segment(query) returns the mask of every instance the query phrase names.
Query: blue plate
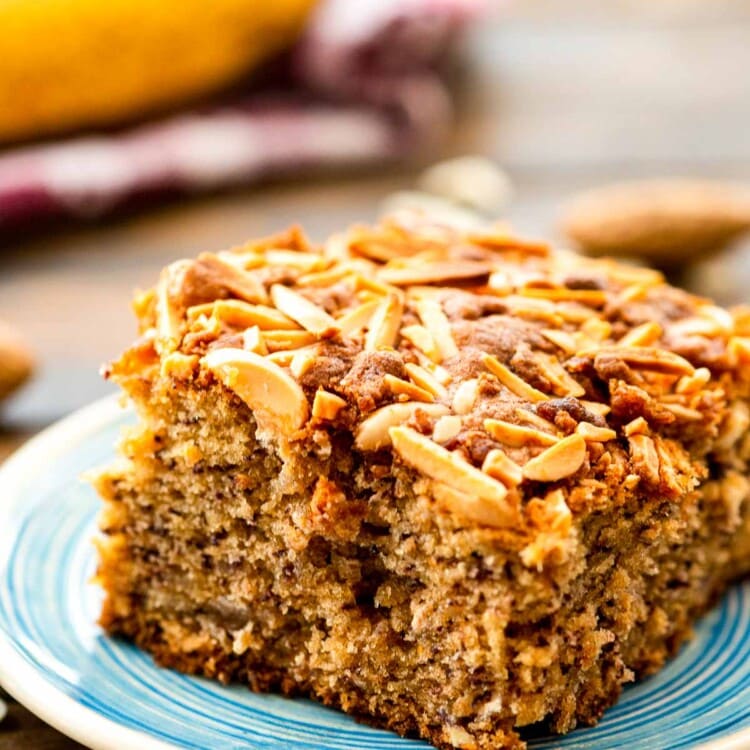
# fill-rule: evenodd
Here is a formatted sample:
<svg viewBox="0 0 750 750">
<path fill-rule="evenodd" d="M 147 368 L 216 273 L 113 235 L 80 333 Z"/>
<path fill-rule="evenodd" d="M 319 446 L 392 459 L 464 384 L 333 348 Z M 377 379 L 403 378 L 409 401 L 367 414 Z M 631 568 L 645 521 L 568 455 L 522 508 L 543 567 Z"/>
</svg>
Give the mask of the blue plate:
<svg viewBox="0 0 750 750">
<path fill-rule="evenodd" d="M 92 545 L 99 502 L 92 489 L 79 478 L 83 471 L 110 461 L 120 427 L 134 419 L 110 398 L 84 409 L 36 437 L 0 469 L 0 681 L 7 690 L 45 720 L 89 747 L 105 750 L 165 750 L 169 748 L 236 748 L 322 750 L 371 748 L 400 750 L 429 747 L 424 743 L 362 726 L 346 716 L 308 701 L 253 694 L 242 687 L 228 687 L 155 667 L 149 657 L 129 645 L 106 638 L 96 625 L 101 593 L 89 583 L 96 562 Z M 564 737 L 538 737 L 529 743 L 531 748 L 610 750 L 614 748 L 733 750 L 750 747 L 750 584 L 733 588 L 718 607 L 697 626 L 696 636 L 669 665 L 656 676 L 628 689 L 596 729 L 579 729 Z"/>
</svg>

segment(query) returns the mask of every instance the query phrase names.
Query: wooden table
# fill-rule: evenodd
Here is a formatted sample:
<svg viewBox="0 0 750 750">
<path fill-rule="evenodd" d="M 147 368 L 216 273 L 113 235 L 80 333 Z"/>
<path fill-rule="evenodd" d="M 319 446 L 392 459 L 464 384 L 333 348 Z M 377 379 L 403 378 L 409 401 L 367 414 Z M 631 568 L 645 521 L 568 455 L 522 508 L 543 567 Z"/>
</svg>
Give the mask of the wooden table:
<svg viewBox="0 0 750 750">
<path fill-rule="evenodd" d="M 480 153 L 491 155 L 507 168 L 516 183 L 516 196 L 508 215 L 520 231 L 553 238 L 556 213 L 562 199 L 576 190 L 613 179 L 670 174 L 686 174 L 750 180 L 750 7 L 742 0 L 665 0 L 659 3 L 636 0 L 602 3 L 597 0 L 528 1 L 509 6 L 472 35 L 469 46 L 473 69 L 460 90 L 460 118 L 447 154 Z M 40 428 L 111 390 L 97 375 L 98 366 L 128 344 L 135 329 L 127 306 L 133 288 L 150 285 L 165 262 L 206 249 L 217 249 L 299 220 L 316 239 L 352 221 L 375 218 L 381 200 L 392 191 L 410 185 L 417 167 L 365 175 L 277 183 L 205 199 L 189 200 L 98 227 L 70 229 L 0 249 L 0 317 L 18 326 L 36 350 L 40 364 L 34 381 L 6 407 L 0 419 L 0 459 Z M 77 747 L 16 704 L 0 728 L 0 750 Z M 746 295 L 741 284 L 733 291 L 722 284 L 713 292 L 736 301 Z M 750 262 L 737 250 L 733 269 L 747 278 Z M 710 285 L 717 275 L 704 272 L 701 283 Z"/>
</svg>

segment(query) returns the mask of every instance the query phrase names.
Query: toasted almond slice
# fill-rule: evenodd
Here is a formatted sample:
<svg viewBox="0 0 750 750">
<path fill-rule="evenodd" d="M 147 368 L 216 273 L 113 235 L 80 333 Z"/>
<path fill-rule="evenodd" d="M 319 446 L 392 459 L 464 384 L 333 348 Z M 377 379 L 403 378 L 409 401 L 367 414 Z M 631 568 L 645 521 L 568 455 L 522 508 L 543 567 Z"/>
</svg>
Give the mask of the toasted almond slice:
<svg viewBox="0 0 750 750">
<path fill-rule="evenodd" d="M 341 409 L 345 407 L 347 403 L 344 399 L 337 395 L 319 388 L 314 397 L 312 409 L 312 416 L 317 419 L 326 420 L 331 420 L 335 419 Z"/>
<path fill-rule="evenodd" d="M 534 426 L 543 431 L 554 430 L 556 429 L 553 423 L 537 414 L 530 409 L 528 404 L 525 404 L 514 409 L 515 416 L 521 421 L 529 425 Z"/>
<path fill-rule="evenodd" d="M 251 303 L 263 303 L 267 301 L 268 296 L 262 283 L 253 273 L 244 270 L 212 253 L 201 253 L 193 263 L 188 274 L 192 286 L 221 287 L 227 290 L 234 296 Z"/>
<path fill-rule="evenodd" d="M 575 336 L 567 332 L 554 329 L 542 329 L 540 332 L 546 339 L 561 349 L 567 354 L 571 355 L 580 349 Z"/>
<path fill-rule="evenodd" d="M 609 428 L 600 427 L 587 422 L 581 422 L 577 425 L 576 432 L 583 437 L 586 441 L 597 442 L 605 442 L 616 439 L 617 433 L 613 430 Z"/>
<path fill-rule="evenodd" d="M 704 419 L 704 415 L 701 411 L 687 407 L 678 403 L 663 403 L 662 405 L 679 419 L 686 421 L 698 421 Z"/>
<path fill-rule="evenodd" d="M 368 326 L 375 312 L 379 307 L 381 299 L 366 302 L 345 314 L 336 320 L 342 336 L 349 336 L 360 331 Z"/>
<path fill-rule="evenodd" d="M 296 322 L 306 330 L 321 338 L 329 338 L 336 335 L 339 331 L 339 327 L 334 319 L 323 309 L 293 290 L 280 284 L 274 284 L 271 288 L 271 298 L 277 309 Z"/>
<path fill-rule="evenodd" d="M 633 328 L 618 341 L 618 346 L 632 347 L 637 346 L 650 346 L 659 340 L 662 334 L 662 327 L 654 321 L 649 321 Z"/>
<path fill-rule="evenodd" d="M 458 349 L 453 338 L 450 324 L 438 300 L 429 298 L 421 298 L 416 301 L 416 308 L 421 321 L 431 334 L 439 353 L 440 361 L 450 358 L 458 354 Z"/>
<path fill-rule="evenodd" d="M 624 424 L 623 430 L 624 434 L 629 437 L 636 434 L 647 434 L 651 431 L 647 421 L 642 417 L 638 417 L 625 425 Z"/>
<path fill-rule="evenodd" d="M 470 379 L 461 383 L 454 392 L 452 404 L 453 411 L 460 415 L 468 414 L 472 410 L 477 398 L 479 383 L 477 379 Z"/>
<path fill-rule="evenodd" d="M 507 493 L 506 487 L 474 467 L 465 460 L 456 452 L 451 452 L 440 446 L 413 429 L 404 426 L 390 428 L 389 432 L 394 450 L 404 462 L 425 476 L 443 483 L 466 494 L 471 498 L 488 500 L 496 504 L 497 515 L 506 520 L 514 515 L 512 508 L 506 499 Z"/>
<path fill-rule="evenodd" d="M 591 317 L 581 324 L 581 332 L 586 336 L 598 342 L 606 340 L 611 336 L 612 328 L 610 322 L 595 317 Z"/>
<path fill-rule="evenodd" d="M 415 324 L 415 325 L 406 326 L 401 329 L 401 335 L 405 338 L 424 354 L 433 361 L 437 362 L 441 360 L 441 355 L 432 335 L 424 326 Z"/>
<path fill-rule="evenodd" d="M 589 357 L 593 356 L 595 360 L 602 357 L 610 357 L 622 360 L 633 368 L 670 375 L 692 375 L 695 371 L 693 365 L 686 359 L 672 352 L 658 348 L 642 347 L 622 347 L 613 346 L 579 352 L 577 356 L 582 357 Z"/>
<path fill-rule="evenodd" d="M 358 426 L 355 436 L 355 444 L 358 449 L 371 451 L 379 450 L 390 445 L 391 441 L 388 428 L 402 424 L 410 419 L 418 409 L 433 417 L 440 417 L 449 413 L 449 409 L 442 404 L 430 403 L 412 402 L 410 403 L 396 403 L 382 407 L 371 414 Z"/>
<path fill-rule="evenodd" d="M 433 440 L 439 443 L 444 443 L 454 438 L 462 430 L 462 420 L 460 416 L 456 415 L 446 415 L 438 419 L 433 429 Z"/>
<path fill-rule="evenodd" d="M 372 276 L 370 276 L 359 273 L 355 279 L 355 289 L 359 292 L 367 291 L 372 292 L 381 297 L 386 297 L 389 295 L 400 292 L 397 287 L 383 283 Z M 373 273 L 375 272 L 373 268 Z"/>
<path fill-rule="evenodd" d="M 731 365 L 735 367 L 741 364 L 745 364 L 750 362 L 750 337 L 736 336 L 732 336 L 729 340 L 727 347 L 728 356 Z"/>
<path fill-rule="evenodd" d="M 420 366 L 412 363 L 406 363 L 405 368 L 411 379 L 417 386 L 429 392 L 436 398 L 446 398 L 448 394 L 446 389 L 432 373 Z"/>
<path fill-rule="evenodd" d="M 484 354 L 482 360 L 488 370 L 494 374 L 503 385 L 520 398 L 534 402 L 549 400 L 549 396 L 533 387 L 514 373 L 497 359 L 494 355 Z"/>
<path fill-rule="evenodd" d="M 288 364 L 290 371 L 295 378 L 299 379 L 305 375 L 315 363 L 317 351 L 315 346 L 311 345 L 292 352 L 293 355 Z"/>
<path fill-rule="evenodd" d="M 496 440 L 512 447 L 520 447 L 531 444 L 552 446 L 559 442 L 559 437 L 534 428 L 518 425 L 502 420 L 487 418 L 483 423 L 485 430 Z"/>
<path fill-rule="evenodd" d="M 330 264 L 330 261 L 321 255 L 316 253 L 310 253 L 299 251 L 270 248 L 264 253 L 267 264 L 297 269 L 307 273 L 324 269 Z"/>
<path fill-rule="evenodd" d="M 606 417 L 611 411 L 611 407 L 607 404 L 599 402 L 581 399 L 579 399 L 580 404 L 590 412 L 601 417 Z"/>
<path fill-rule="evenodd" d="M 556 357 L 542 353 L 538 353 L 536 357 L 542 371 L 545 376 L 555 387 L 556 392 L 560 395 L 566 396 L 579 397 L 586 394 L 586 389 L 567 372 Z"/>
<path fill-rule="evenodd" d="M 501 270 L 495 270 L 490 276 L 487 282 L 487 286 L 496 296 L 507 296 L 514 292 L 516 287 L 513 279 L 507 271 Z"/>
<path fill-rule="evenodd" d="M 584 438 L 578 434 L 572 434 L 558 442 L 527 462 L 523 468 L 524 477 L 533 481 L 551 482 L 556 481 L 571 475 L 580 469 L 586 457 L 587 450 Z"/>
<path fill-rule="evenodd" d="M 606 304 L 607 300 L 607 293 L 602 290 L 580 289 L 569 289 L 565 287 L 548 288 L 528 287 L 518 291 L 519 295 L 547 299 L 553 301 L 572 301 L 591 306 L 600 307 Z"/>
<path fill-rule="evenodd" d="M 178 347 L 183 319 L 183 312 L 173 300 L 179 292 L 186 273 L 193 266 L 189 260 L 179 260 L 166 267 L 162 272 L 156 289 L 155 302 L 157 341 L 158 348 L 164 351 L 170 351 Z"/>
<path fill-rule="evenodd" d="M 257 354 L 264 356 L 268 354 L 268 351 L 259 328 L 256 326 L 251 326 L 244 331 L 242 336 L 243 342 L 243 349 L 254 352 Z"/>
<path fill-rule="evenodd" d="M 188 309 L 187 316 L 190 321 L 197 319 L 200 315 L 209 314 L 233 326 L 246 328 L 255 325 L 262 330 L 279 329 L 298 330 L 299 326 L 292 320 L 274 308 L 263 305 L 257 305 L 238 300 L 217 300 L 217 301 L 194 306 Z"/>
<path fill-rule="evenodd" d="M 430 490 L 434 499 L 441 509 L 451 514 L 465 519 L 479 525 L 496 528 L 506 528 L 516 519 L 517 514 L 509 503 L 464 492 L 460 489 L 440 481 L 432 480 L 430 484 Z M 463 735 L 457 738 L 462 742 L 465 737 L 472 738 L 463 729 Z"/>
<path fill-rule="evenodd" d="M 351 268 L 343 264 L 339 264 L 327 270 L 319 271 L 314 271 L 300 276 L 296 281 L 297 287 L 328 287 L 340 281 L 353 273 Z"/>
<path fill-rule="evenodd" d="M 635 473 L 651 484 L 656 485 L 659 483 L 659 468 L 660 464 L 659 457 L 656 447 L 652 438 L 644 434 L 637 433 L 629 436 L 629 452 L 634 473 Z"/>
<path fill-rule="evenodd" d="M 711 372 L 707 367 L 702 367 L 695 370 L 694 374 L 683 376 L 678 382 L 675 388 L 676 393 L 681 394 L 690 394 L 703 388 L 711 379 Z"/>
<path fill-rule="evenodd" d="M 465 280 L 489 275 L 492 269 L 491 264 L 475 261 L 449 261 L 417 262 L 399 266 L 387 265 L 379 271 L 378 278 L 387 283 L 399 286 L 406 286 L 436 283 L 446 283 L 452 281 Z"/>
<path fill-rule="evenodd" d="M 421 351 L 414 351 L 421 367 L 431 373 L 440 384 L 447 387 L 451 383 L 453 379 L 449 371 L 440 365 L 427 358 Z"/>
<path fill-rule="evenodd" d="M 303 391 L 293 378 L 288 375 L 282 368 L 267 359 L 252 352 L 233 348 L 214 349 L 204 356 L 202 363 L 228 388 L 237 394 L 252 410 L 259 424 L 271 426 L 288 436 L 301 427 L 307 420 L 309 413 L 309 406 Z"/>
<path fill-rule="evenodd" d="M 395 293 L 388 295 L 379 305 L 375 311 L 370 322 L 370 327 L 365 339 L 365 349 L 371 351 L 384 347 L 394 347 L 397 341 L 403 313 L 403 302 L 401 294 Z"/>
<path fill-rule="evenodd" d="M 598 314 L 595 310 L 580 304 L 572 302 L 561 302 L 556 305 L 556 310 L 559 317 L 565 322 L 582 324 L 589 320 L 596 318 Z"/>
<path fill-rule="evenodd" d="M 731 312 L 723 308 L 710 304 L 702 304 L 698 310 L 698 315 L 714 323 L 718 332 L 728 335 L 732 333 L 735 327 L 734 318 Z"/>
<path fill-rule="evenodd" d="M 264 332 L 264 340 L 269 351 L 274 352 L 282 350 L 292 350 L 311 345 L 318 340 L 316 336 L 308 331 L 298 330 L 270 330 Z"/>
<path fill-rule="evenodd" d="M 269 353 L 265 358 L 282 367 L 290 367 L 292 361 L 297 352 L 293 350 L 280 350 Z"/>
<path fill-rule="evenodd" d="M 482 465 L 482 471 L 511 487 L 520 484 L 523 479 L 523 473 L 522 468 L 503 451 L 499 449 L 493 449 L 488 452 Z"/>
<path fill-rule="evenodd" d="M 427 402 L 432 402 L 435 400 L 432 393 L 410 382 L 389 374 L 385 374 L 384 380 L 390 391 L 397 396 L 405 396 L 403 400 Z"/>
</svg>

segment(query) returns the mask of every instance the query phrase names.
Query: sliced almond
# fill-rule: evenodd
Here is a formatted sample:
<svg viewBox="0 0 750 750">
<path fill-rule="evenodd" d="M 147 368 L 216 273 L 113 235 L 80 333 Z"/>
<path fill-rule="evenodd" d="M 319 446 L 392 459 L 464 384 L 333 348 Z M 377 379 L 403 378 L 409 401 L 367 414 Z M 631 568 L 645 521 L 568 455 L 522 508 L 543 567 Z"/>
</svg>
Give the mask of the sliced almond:
<svg viewBox="0 0 750 750">
<path fill-rule="evenodd" d="M 573 474 L 580 469 L 586 457 L 586 442 L 580 434 L 572 434 L 558 442 L 527 462 L 523 468 L 524 477 L 533 481 L 550 482 L 557 481 Z"/>
<path fill-rule="evenodd" d="M 431 334 L 440 356 L 440 361 L 458 355 L 458 349 L 453 338 L 450 324 L 442 309 L 439 301 L 429 298 L 423 298 L 416 301 L 416 308 L 421 321 Z"/>
<path fill-rule="evenodd" d="M 158 348 L 169 352 L 178 346 L 182 329 L 184 310 L 177 304 L 176 299 L 183 282 L 186 273 L 192 266 L 191 261 L 181 260 L 168 265 L 162 272 L 156 289 L 155 302 L 157 341 Z"/>
<path fill-rule="evenodd" d="M 506 499 L 507 491 L 506 487 L 474 467 L 462 458 L 458 453 L 449 451 L 409 427 L 392 427 L 389 431 L 394 450 L 404 462 L 424 475 L 463 493 L 473 501 L 460 511 L 463 516 L 473 513 L 476 508 L 476 501 L 482 500 L 491 502 L 498 522 L 508 521 L 515 516 L 514 509 Z"/>
<path fill-rule="evenodd" d="M 449 414 L 449 409 L 443 404 L 412 402 L 391 404 L 380 408 L 367 417 L 357 428 L 355 436 L 355 446 L 361 450 L 373 451 L 382 449 L 392 444 L 388 430 L 394 426 L 400 425 L 409 420 L 419 409 L 434 418 Z"/>
<path fill-rule="evenodd" d="M 692 375 L 695 371 L 692 364 L 682 357 L 669 351 L 650 347 L 628 347 L 608 346 L 589 349 L 578 352 L 577 356 L 583 358 L 591 358 L 595 360 L 614 359 L 622 360 L 632 368 L 669 375 Z"/>
<path fill-rule="evenodd" d="M 647 421 L 642 417 L 637 417 L 637 418 L 628 423 L 623 426 L 623 431 L 625 435 L 629 437 L 636 434 L 647 434 L 651 431 Z"/>
<path fill-rule="evenodd" d="M 350 336 L 368 327 L 373 316 L 380 304 L 381 300 L 377 299 L 363 303 L 356 308 L 346 313 L 336 320 L 342 336 Z"/>
<path fill-rule="evenodd" d="M 330 264 L 330 261 L 321 255 L 314 253 L 273 248 L 265 250 L 265 258 L 268 265 L 280 266 L 287 268 L 293 268 L 303 272 L 308 273 L 315 271 L 320 271 Z"/>
<path fill-rule="evenodd" d="M 478 396 L 479 383 L 477 379 L 470 379 L 463 382 L 459 385 L 454 393 L 452 403 L 453 411 L 460 415 L 468 414 L 473 408 Z"/>
<path fill-rule="evenodd" d="M 549 400 L 549 396 L 533 387 L 514 373 L 494 356 L 486 354 L 481 359 L 489 371 L 493 373 L 503 385 L 520 398 L 534 402 Z"/>
<path fill-rule="evenodd" d="M 596 307 L 600 307 L 606 304 L 607 300 L 607 293 L 602 290 L 578 289 L 569 289 L 565 287 L 547 288 L 538 288 L 532 287 L 520 289 L 518 293 L 523 296 L 535 297 L 555 301 L 572 301 Z"/>
<path fill-rule="evenodd" d="M 482 471 L 511 487 L 520 484 L 523 479 L 523 473 L 522 468 L 503 451 L 499 449 L 493 449 L 488 452 L 482 465 Z"/>
<path fill-rule="evenodd" d="M 699 421 L 705 419 L 704 415 L 701 411 L 687 407 L 678 403 L 663 403 L 662 406 L 673 414 L 680 420 L 687 421 Z"/>
<path fill-rule="evenodd" d="M 316 360 L 317 348 L 313 345 L 294 351 L 288 365 L 291 373 L 298 380 L 308 372 L 314 364 Z"/>
<path fill-rule="evenodd" d="M 246 328 L 254 325 L 263 330 L 273 329 L 298 330 L 299 326 L 292 320 L 274 308 L 263 305 L 257 305 L 238 300 L 219 300 L 191 307 L 187 311 L 188 320 L 193 320 L 204 314 L 208 314 L 233 326 L 240 328 Z"/>
<path fill-rule="evenodd" d="M 456 415 L 447 415 L 439 418 L 435 424 L 433 431 L 433 441 L 440 443 L 445 443 L 457 436 L 460 432 L 462 428 L 462 420 L 460 416 Z"/>
<path fill-rule="evenodd" d="M 562 350 L 567 354 L 571 355 L 580 349 L 578 342 L 575 336 L 567 332 L 554 329 L 544 329 L 540 331 L 546 339 Z"/>
<path fill-rule="evenodd" d="M 328 287 L 338 282 L 352 274 L 352 269 L 344 264 L 339 264 L 328 270 L 307 273 L 297 279 L 296 285 L 300 287 Z"/>
<path fill-rule="evenodd" d="M 489 275 L 492 269 L 491 264 L 480 262 L 468 261 L 445 261 L 413 263 L 408 265 L 396 266 L 386 266 L 380 270 L 378 276 L 382 281 L 397 286 L 406 286 L 436 283 L 444 284 L 453 281 L 470 279 Z"/>
<path fill-rule="evenodd" d="M 567 372 L 556 357 L 552 355 L 548 355 L 540 352 L 535 355 L 541 369 L 544 375 L 553 385 L 557 394 L 564 396 L 579 397 L 585 395 L 586 389 Z"/>
<path fill-rule="evenodd" d="M 659 469 L 660 463 L 658 454 L 653 440 L 648 435 L 640 434 L 634 434 L 629 437 L 629 449 L 631 461 L 634 473 L 640 476 L 649 483 L 653 485 L 658 485 L 659 481 Z"/>
<path fill-rule="evenodd" d="M 750 337 L 736 336 L 732 336 L 729 340 L 727 347 L 730 363 L 733 366 L 750 363 Z"/>
<path fill-rule="evenodd" d="M 306 330 L 321 338 L 329 338 L 336 335 L 339 331 L 339 327 L 336 321 L 323 309 L 295 291 L 280 284 L 276 284 L 271 287 L 271 298 L 277 309 L 296 322 Z"/>
<path fill-rule="evenodd" d="M 633 328 L 618 341 L 618 345 L 627 347 L 642 346 L 650 346 L 658 341 L 662 334 L 662 327 L 654 321 L 649 321 Z"/>
<path fill-rule="evenodd" d="M 264 356 L 268 354 L 268 351 L 259 328 L 256 326 L 252 326 L 244 331 L 242 336 L 243 342 L 243 349 L 254 352 L 257 354 Z"/>
<path fill-rule="evenodd" d="M 392 393 L 397 396 L 405 396 L 403 400 L 427 402 L 433 402 L 435 399 L 432 393 L 410 382 L 389 374 L 384 375 L 384 381 Z"/>
<path fill-rule="evenodd" d="M 213 349 L 201 361 L 225 386 L 231 390 L 252 409 L 258 423 L 271 426 L 288 436 L 305 424 L 309 414 L 309 406 L 303 391 L 294 379 L 280 367 L 267 359 L 252 352 L 233 348 Z"/>
<path fill-rule="evenodd" d="M 226 290 L 233 296 L 250 303 L 263 303 L 267 301 L 268 297 L 263 285 L 257 277 L 251 272 L 246 271 L 212 253 L 201 253 L 191 266 L 186 276 L 186 283 L 195 288 L 222 288 Z"/>
<path fill-rule="evenodd" d="M 317 419 L 326 420 L 331 420 L 335 419 L 341 409 L 345 407 L 347 403 L 344 399 L 337 395 L 319 388 L 314 397 L 312 409 L 312 416 Z"/>
<path fill-rule="evenodd" d="M 530 444 L 554 446 L 560 440 L 556 436 L 534 428 L 519 425 L 496 419 L 489 418 L 484 420 L 483 427 L 497 441 L 512 447 L 521 447 Z"/>
<path fill-rule="evenodd" d="M 598 342 L 606 340 L 611 336 L 612 330 L 611 324 L 607 321 L 595 317 L 591 317 L 581 324 L 581 332 L 586 336 Z"/>
<path fill-rule="evenodd" d="M 458 488 L 440 481 L 432 480 L 430 484 L 430 490 L 435 501 L 441 509 L 451 514 L 480 525 L 495 528 L 507 528 L 516 519 L 517 514 L 511 505 L 506 501 L 501 501 L 465 492 Z M 464 735 L 469 736 L 464 730 Z"/>
<path fill-rule="evenodd" d="M 606 417 L 611 411 L 611 407 L 607 404 L 601 402 L 579 399 L 580 404 L 588 411 L 601 417 Z"/>
<path fill-rule="evenodd" d="M 692 375 L 686 375 L 680 378 L 675 388 L 676 393 L 681 394 L 690 394 L 703 388 L 711 380 L 711 372 L 707 367 L 702 367 L 695 370 Z"/>
<path fill-rule="evenodd" d="M 406 326 L 401 329 L 401 335 L 433 361 L 437 362 L 441 360 L 440 352 L 431 333 L 423 325 L 414 325 Z"/>
<path fill-rule="evenodd" d="M 365 349 L 371 351 L 386 347 L 394 347 L 397 343 L 403 312 L 403 302 L 401 294 L 394 293 L 387 296 L 379 305 L 375 311 L 370 322 L 370 327 L 365 339 Z"/>
<path fill-rule="evenodd" d="M 616 439 L 617 433 L 613 430 L 609 428 L 601 427 L 592 424 L 588 422 L 580 422 L 575 431 L 587 441 L 596 442 L 605 442 Z"/>
<path fill-rule="evenodd" d="M 310 346 L 318 340 L 316 336 L 308 331 L 298 330 L 270 330 L 264 332 L 264 341 L 267 347 L 270 352 L 276 352 L 282 350 L 288 350 L 299 349 L 306 346 Z"/>
<path fill-rule="evenodd" d="M 436 398 L 446 398 L 448 394 L 444 385 L 430 372 L 421 366 L 411 363 L 406 363 L 405 368 L 410 378 L 417 386 L 429 392 Z"/>
</svg>

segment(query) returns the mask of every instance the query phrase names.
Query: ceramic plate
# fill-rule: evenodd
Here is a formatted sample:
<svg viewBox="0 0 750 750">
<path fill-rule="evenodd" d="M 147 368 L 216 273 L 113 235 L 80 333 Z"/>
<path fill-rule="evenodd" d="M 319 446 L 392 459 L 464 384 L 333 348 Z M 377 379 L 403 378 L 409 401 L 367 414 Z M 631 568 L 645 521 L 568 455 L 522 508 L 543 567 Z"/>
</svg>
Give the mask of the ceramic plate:
<svg viewBox="0 0 750 750">
<path fill-rule="evenodd" d="M 95 624 L 101 595 L 89 582 L 95 563 L 92 545 L 98 502 L 93 490 L 79 479 L 81 472 L 110 460 L 120 427 L 134 419 L 130 413 L 121 411 L 111 398 L 80 411 L 32 440 L 0 469 L 0 681 L 9 692 L 52 725 L 90 747 L 105 750 L 163 750 L 167 748 L 345 750 L 428 748 L 426 744 L 362 726 L 344 715 L 307 701 L 253 694 L 241 687 L 227 687 L 154 667 L 150 658 L 127 644 L 105 638 Z M 611 750 L 615 748 L 733 750 L 750 747 L 750 584 L 733 588 L 714 611 L 698 625 L 695 639 L 657 676 L 628 689 L 596 728 L 578 730 L 564 737 L 535 737 L 529 747 L 568 750 Z"/>
</svg>

